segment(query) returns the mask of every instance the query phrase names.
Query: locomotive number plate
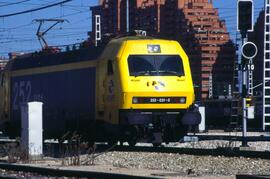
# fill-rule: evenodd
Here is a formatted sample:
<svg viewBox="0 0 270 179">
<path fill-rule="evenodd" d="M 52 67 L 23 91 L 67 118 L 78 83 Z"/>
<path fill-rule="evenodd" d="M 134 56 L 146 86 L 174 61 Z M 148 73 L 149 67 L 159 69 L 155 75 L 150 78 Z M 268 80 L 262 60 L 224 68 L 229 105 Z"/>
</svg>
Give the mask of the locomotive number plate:
<svg viewBox="0 0 270 179">
<path fill-rule="evenodd" d="M 186 101 L 186 97 L 133 97 L 133 104 L 149 104 L 162 103 L 167 104 L 172 103 L 176 104 L 177 103 L 184 104 Z"/>
<path fill-rule="evenodd" d="M 153 97 L 155 98 L 151 97 L 153 98 L 148 98 L 147 102 L 148 101 L 150 103 L 171 103 L 171 98 L 167 97 L 169 98 L 163 98 L 165 97 L 159 98 L 157 98 Z"/>
</svg>

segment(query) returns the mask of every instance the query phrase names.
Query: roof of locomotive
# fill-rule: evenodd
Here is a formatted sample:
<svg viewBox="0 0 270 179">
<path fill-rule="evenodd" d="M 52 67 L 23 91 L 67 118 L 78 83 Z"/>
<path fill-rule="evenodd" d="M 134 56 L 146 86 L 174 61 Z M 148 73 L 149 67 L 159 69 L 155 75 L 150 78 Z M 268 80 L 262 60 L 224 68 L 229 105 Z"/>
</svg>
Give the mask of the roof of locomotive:
<svg viewBox="0 0 270 179">
<path fill-rule="evenodd" d="M 73 50 L 64 52 L 57 53 L 39 52 L 28 54 L 24 56 L 20 56 L 14 59 L 9 61 L 6 67 L 6 69 L 13 71 L 16 70 L 26 69 L 40 67 L 52 66 L 57 65 L 71 63 L 84 61 L 95 60 L 99 57 L 102 52 L 104 48 L 103 46 L 97 47 L 92 46 L 92 47 L 85 48 L 77 50 Z"/>
<path fill-rule="evenodd" d="M 156 38 L 149 36 L 123 36 L 125 37 L 123 37 L 115 38 L 109 42 L 112 43 L 122 43 L 128 41 L 144 40 L 153 40 L 164 41 L 168 41 L 167 39 L 157 38 Z"/>
<path fill-rule="evenodd" d="M 32 53 L 21 56 L 9 61 L 5 69 L 12 71 L 24 69 L 28 69 L 32 68 L 41 67 L 51 66 L 70 63 L 85 61 L 94 60 L 98 59 L 98 58 L 102 53 L 104 49 L 104 45 L 102 45 L 97 47 L 93 46 L 77 50 L 73 50 L 64 52 L 57 53 L 39 52 Z M 145 36 L 123 36 L 125 37 L 120 37 L 112 39 L 109 43 L 116 43 L 120 44 L 126 41 L 133 40 L 162 40 L 151 37 Z"/>
<path fill-rule="evenodd" d="M 123 36 L 125 37 L 120 37 L 113 39 L 116 41 L 120 41 L 135 40 L 145 40 L 158 39 L 150 36 Z"/>
</svg>

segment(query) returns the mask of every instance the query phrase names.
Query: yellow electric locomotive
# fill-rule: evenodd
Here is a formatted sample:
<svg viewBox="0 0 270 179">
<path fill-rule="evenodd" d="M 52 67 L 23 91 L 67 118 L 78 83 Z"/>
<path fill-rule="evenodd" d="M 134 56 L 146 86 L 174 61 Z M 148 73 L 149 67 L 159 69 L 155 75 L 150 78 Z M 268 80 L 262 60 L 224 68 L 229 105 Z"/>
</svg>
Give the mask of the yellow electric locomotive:
<svg viewBox="0 0 270 179">
<path fill-rule="evenodd" d="M 110 125 L 109 129 L 116 129 L 112 126 L 116 126 L 119 128 L 110 132 L 111 134 L 118 134 L 123 141 L 127 140 L 132 146 L 139 140 L 143 138 L 155 144 L 160 144 L 161 141 L 170 141 L 179 140 L 182 135 L 186 132 L 186 127 L 182 119 L 187 110 L 193 105 L 195 97 L 188 57 L 178 42 L 174 41 L 153 39 L 144 39 L 136 37 L 126 37 L 111 41 L 105 50 L 99 62 L 98 96 L 97 105 L 97 119 Z M 197 124 L 201 121 L 194 116 L 191 123 Z"/>
<path fill-rule="evenodd" d="M 195 99 L 191 74 L 188 57 L 178 42 L 174 41 L 135 36 L 114 39 L 109 42 L 104 49 L 93 47 L 74 51 L 55 54 L 34 54 L 11 60 L 2 76 L 1 99 L 6 99 L 0 110 L 2 126 L 7 126 L 11 129 L 19 128 L 20 114 L 19 106 L 23 103 L 31 101 L 40 101 L 44 103 L 44 110 L 43 123 L 45 136 L 51 137 L 58 136 L 68 131 L 77 131 L 88 138 L 98 140 L 105 140 L 112 143 L 118 141 L 128 141 L 131 146 L 141 139 L 158 145 L 163 141 L 168 142 L 178 140 L 184 135 L 188 124 L 197 125 L 200 121 L 199 116 L 185 113 L 192 107 Z"/>
</svg>

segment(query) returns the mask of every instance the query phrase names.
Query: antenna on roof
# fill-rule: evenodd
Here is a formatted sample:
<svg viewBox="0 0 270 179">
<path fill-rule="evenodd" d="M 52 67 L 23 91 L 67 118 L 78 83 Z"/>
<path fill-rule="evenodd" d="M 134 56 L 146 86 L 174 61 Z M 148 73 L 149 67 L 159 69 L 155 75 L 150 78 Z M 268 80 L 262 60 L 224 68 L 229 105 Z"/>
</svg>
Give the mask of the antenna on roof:
<svg viewBox="0 0 270 179">
<path fill-rule="evenodd" d="M 36 19 L 33 21 L 38 22 L 39 22 L 39 26 L 36 33 L 37 36 L 41 46 L 43 49 L 47 49 L 49 47 L 48 44 L 45 39 L 44 36 L 46 33 L 59 23 L 63 23 L 64 21 L 69 22 L 68 20 L 62 19 Z M 44 31 L 41 31 L 41 26 L 46 22 L 54 22 L 51 26 Z"/>
</svg>

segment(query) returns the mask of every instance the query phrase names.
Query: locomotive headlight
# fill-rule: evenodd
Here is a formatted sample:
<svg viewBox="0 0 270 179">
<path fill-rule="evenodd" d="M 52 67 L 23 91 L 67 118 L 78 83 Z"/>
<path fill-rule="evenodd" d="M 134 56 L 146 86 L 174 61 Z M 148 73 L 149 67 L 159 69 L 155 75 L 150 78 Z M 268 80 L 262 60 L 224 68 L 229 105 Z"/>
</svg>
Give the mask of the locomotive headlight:
<svg viewBox="0 0 270 179">
<path fill-rule="evenodd" d="M 180 102 L 182 104 L 186 103 L 186 97 L 180 97 L 179 103 Z"/>
<path fill-rule="evenodd" d="M 132 103 L 135 104 L 139 103 L 138 102 L 138 98 L 137 97 L 133 97 L 132 99 Z"/>
<path fill-rule="evenodd" d="M 149 53 L 161 53 L 161 50 L 160 45 L 147 45 L 148 54 Z"/>
</svg>

